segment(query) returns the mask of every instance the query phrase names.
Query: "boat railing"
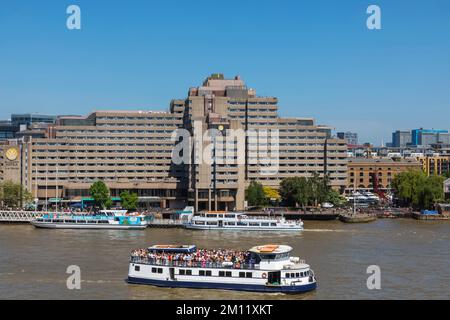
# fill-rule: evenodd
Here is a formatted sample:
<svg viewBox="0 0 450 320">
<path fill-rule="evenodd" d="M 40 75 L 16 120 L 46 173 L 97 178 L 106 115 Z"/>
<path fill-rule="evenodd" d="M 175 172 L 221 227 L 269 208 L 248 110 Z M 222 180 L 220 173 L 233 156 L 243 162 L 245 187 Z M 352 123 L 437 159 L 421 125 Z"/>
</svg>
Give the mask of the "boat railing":
<svg viewBox="0 0 450 320">
<path fill-rule="evenodd" d="M 237 263 L 210 262 L 188 261 L 171 261 L 164 259 L 147 258 L 143 257 L 135 256 L 131 256 L 130 263 L 134 263 L 151 265 L 158 266 L 178 267 L 199 268 L 211 268 L 232 269 L 255 270 L 259 269 L 259 265 L 255 264 Z"/>
</svg>

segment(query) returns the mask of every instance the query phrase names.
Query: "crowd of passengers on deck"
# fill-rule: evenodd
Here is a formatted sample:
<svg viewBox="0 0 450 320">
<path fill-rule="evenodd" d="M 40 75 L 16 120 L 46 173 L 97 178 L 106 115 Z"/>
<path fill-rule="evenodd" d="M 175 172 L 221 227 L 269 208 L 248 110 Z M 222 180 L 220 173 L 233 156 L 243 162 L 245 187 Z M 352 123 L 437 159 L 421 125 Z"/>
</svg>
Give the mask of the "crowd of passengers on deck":
<svg viewBox="0 0 450 320">
<path fill-rule="evenodd" d="M 255 262 L 251 258 L 249 252 L 242 251 L 228 250 L 223 249 L 213 250 L 200 249 L 192 253 L 181 253 L 159 252 L 153 252 L 146 249 L 137 249 L 131 252 L 132 257 L 137 257 L 147 259 L 153 263 L 165 265 L 173 265 L 200 266 L 204 267 L 212 264 L 219 265 L 224 263 L 228 263 L 236 268 L 240 268 L 243 264 L 254 264 Z"/>
</svg>

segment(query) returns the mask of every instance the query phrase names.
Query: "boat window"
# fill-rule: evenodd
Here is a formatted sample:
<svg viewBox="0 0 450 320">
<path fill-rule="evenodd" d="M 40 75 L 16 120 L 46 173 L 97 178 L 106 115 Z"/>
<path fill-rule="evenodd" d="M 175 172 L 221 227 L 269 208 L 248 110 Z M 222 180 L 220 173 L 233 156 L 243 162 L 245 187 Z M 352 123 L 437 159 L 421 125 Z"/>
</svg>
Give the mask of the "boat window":
<svg viewBox="0 0 450 320">
<path fill-rule="evenodd" d="M 135 271 L 140 271 L 140 266 L 135 266 Z"/>
<path fill-rule="evenodd" d="M 266 227 L 269 226 L 269 223 L 261 223 L 261 227 L 262 226 Z"/>
<path fill-rule="evenodd" d="M 249 226 L 260 226 L 260 223 L 251 222 L 250 224 L 249 222 Z"/>
<path fill-rule="evenodd" d="M 245 272 L 239 272 L 239 277 L 241 278 L 245 278 Z"/>
<path fill-rule="evenodd" d="M 158 273 L 161 273 L 159 274 L 163 273 L 163 269 L 162 268 L 158 268 Z"/>
<path fill-rule="evenodd" d="M 152 273 L 156 273 L 157 272 L 157 268 L 152 268 Z"/>
<path fill-rule="evenodd" d="M 230 271 L 226 271 L 225 276 L 228 277 L 232 277 L 232 272 Z"/>
<path fill-rule="evenodd" d="M 186 270 L 186 275 L 192 275 L 192 270 Z"/>
<path fill-rule="evenodd" d="M 217 226 L 217 222 L 213 222 L 209 221 L 208 220 L 207 225 L 212 225 Z"/>
<path fill-rule="evenodd" d="M 299 273 L 296 273 L 296 276 L 297 278 L 301 276 L 300 275 Z"/>
<path fill-rule="evenodd" d="M 219 271 L 219 277 L 224 277 L 225 276 L 225 272 L 223 271 Z"/>
<path fill-rule="evenodd" d="M 252 272 L 246 272 L 246 278 L 252 278 L 252 274 L 253 276 Z"/>
<path fill-rule="evenodd" d="M 274 223 L 269 224 L 272 226 L 276 226 L 278 224 Z"/>
<path fill-rule="evenodd" d="M 205 222 L 203 221 L 195 221 L 195 224 L 198 225 L 205 225 Z"/>
<path fill-rule="evenodd" d="M 290 273 L 286 273 L 286 278 L 290 278 Z"/>
<path fill-rule="evenodd" d="M 206 276 L 212 276 L 212 272 L 209 270 L 206 271 Z"/>
<path fill-rule="evenodd" d="M 247 226 L 247 223 L 239 221 L 238 223 L 237 221 L 237 225 L 240 226 Z"/>
<path fill-rule="evenodd" d="M 234 222 L 227 222 L 226 224 L 230 226 L 234 226 L 237 224 Z"/>
<path fill-rule="evenodd" d="M 185 270 L 184 269 L 180 269 L 179 271 L 179 275 L 185 275 Z"/>
<path fill-rule="evenodd" d="M 231 214 L 227 214 L 226 213 L 225 218 L 235 218 L 235 215 Z"/>
<path fill-rule="evenodd" d="M 199 270 L 199 276 L 205 276 L 205 270 Z"/>
</svg>

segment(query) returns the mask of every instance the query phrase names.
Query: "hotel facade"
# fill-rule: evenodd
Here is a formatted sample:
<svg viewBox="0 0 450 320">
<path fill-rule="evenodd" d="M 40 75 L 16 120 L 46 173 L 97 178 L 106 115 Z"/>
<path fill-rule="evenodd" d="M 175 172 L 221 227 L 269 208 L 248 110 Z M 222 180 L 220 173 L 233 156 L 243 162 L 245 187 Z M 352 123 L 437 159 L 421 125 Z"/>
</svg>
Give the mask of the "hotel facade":
<svg viewBox="0 0 450 320">
<path fill-rule="evenodd" d="M 137 192 L 141 203 L 162 208 L 181 208 L 190 204 L 198 210 L 243 210 L 245 205 L 245 189 L 252 180 L 277 188 L 283 178 L 298 176 L 308 177 L 315 173 L 329 176 L 331 187 L 344 191 L 347 181 L 347 150 L 346 141 L 331 136 L 332 127 L 317 125 L 311 118 L 283 118 L 278 115 L 278 99 L 274 97 L 260 97 L 238 77 L 226 79 L 220 74 L 214 74 L 205 80 L 201 86 L 190 88 L 186 99 L 172 99 L 169 111 L 131 111 L 125 110 L 97 111 L 85 116 L 59 116 L 55 123 L 48 126 L 45 137 L 25 137 L 21 140 L 8 140 L 2 146 L 0 169 L 1 179 L 21 182 L 40 202 L 53 198 L 77 201 L 89 197 L 89 186 L 98 179 L 104 181 L 110 189 L 112 197 L 119 197 L 123 190 Z M 190 135 L 189 148 L 181 151 L 176 147 L 186 141 L 186 132 Z M 174 161 L 174 155 L 182 157 L 185 161 L 180 162 Z M 193 143 L 199 135 L 203 137 L 199 143 Z M 271 134 L 262 138 L 261 132 Z"/>
</svg>

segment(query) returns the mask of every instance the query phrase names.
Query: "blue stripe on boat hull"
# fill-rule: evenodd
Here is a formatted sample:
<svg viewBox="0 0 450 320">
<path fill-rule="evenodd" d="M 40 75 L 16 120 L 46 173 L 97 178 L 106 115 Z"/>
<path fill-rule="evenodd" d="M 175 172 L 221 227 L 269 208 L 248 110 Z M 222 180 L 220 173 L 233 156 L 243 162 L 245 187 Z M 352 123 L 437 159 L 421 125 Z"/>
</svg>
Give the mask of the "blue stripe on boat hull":
<svg viewBox="0 0 450 320">
<path fill-rule="evenodd" d="M 296 286 L 285 286 L 273 287 L 262 285 L 240 284 L 218 283 L 189 282 L 187 281 L 169 281 L 149 279 L 130 277 L 128 277 L 127 282 L 131 284 L 143 284 L 156 286 L 161 287 L 184 288 L 212 289 L 233 290 L 242 291 L 265 292 L 297 293 L 301 293 L 311 291 L 316 289 L 318 283 L 311 283 L 306 285 Z"/>
</svg>

